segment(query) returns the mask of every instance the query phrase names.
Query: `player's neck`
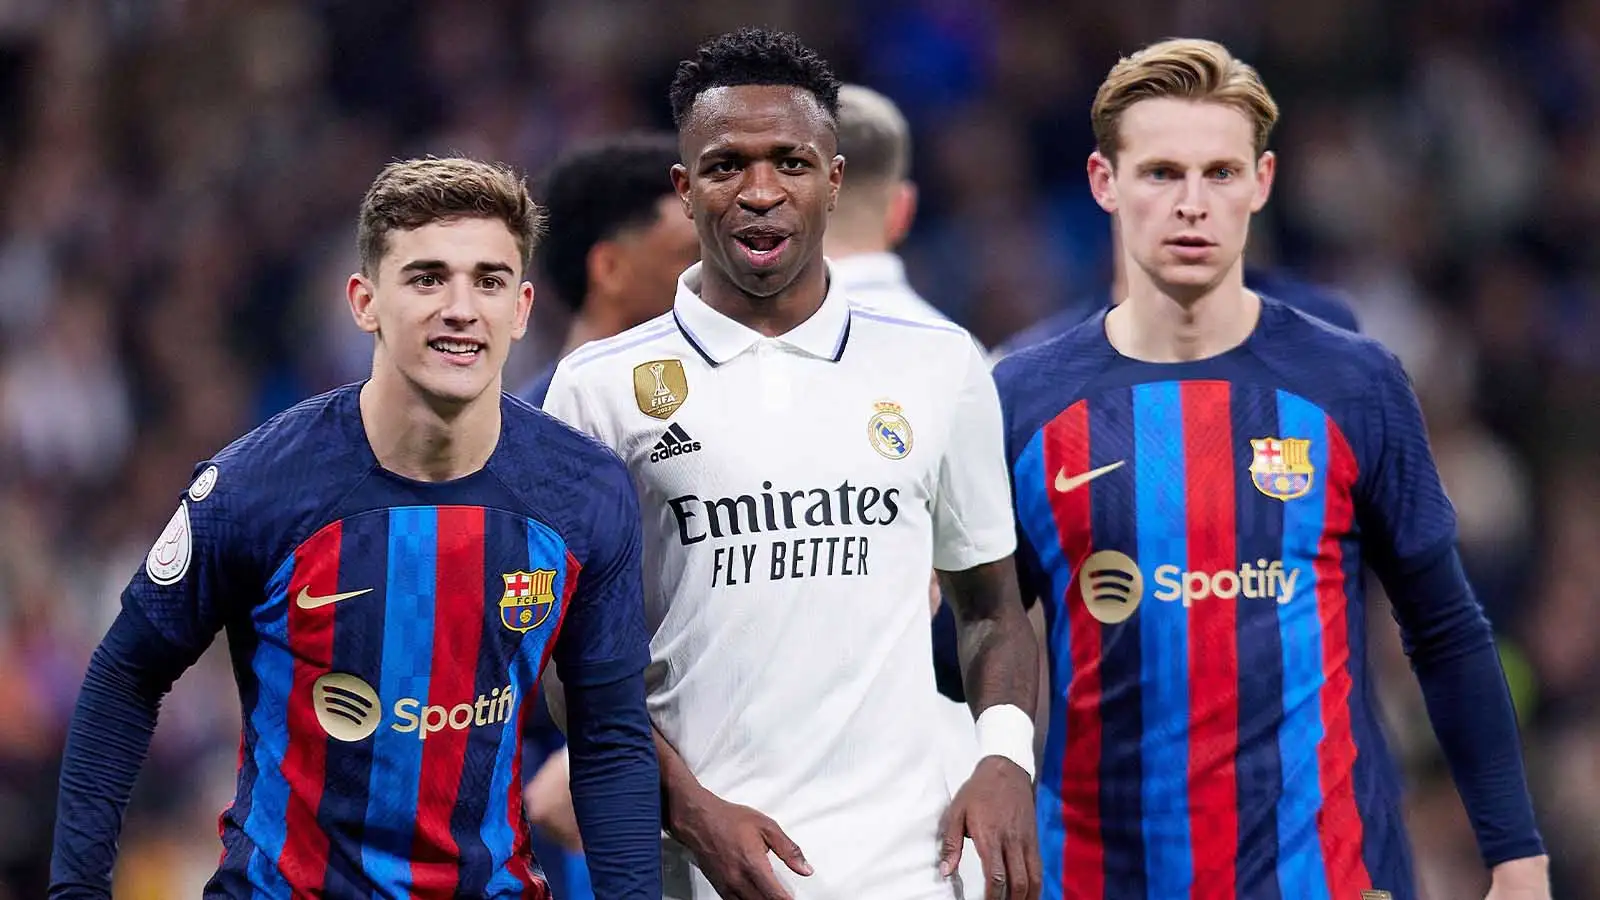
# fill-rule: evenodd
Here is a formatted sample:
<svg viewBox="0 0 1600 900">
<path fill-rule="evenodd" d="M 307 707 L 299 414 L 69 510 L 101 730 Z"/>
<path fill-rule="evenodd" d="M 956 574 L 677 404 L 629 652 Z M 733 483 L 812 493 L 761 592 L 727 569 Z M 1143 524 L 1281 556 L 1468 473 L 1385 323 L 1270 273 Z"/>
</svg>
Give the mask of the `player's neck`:
<svg viewBox="0 0 1600 900">
<path fill-rule="evenodd" d="M 587 343 L 616 335 L 638 323 L 629 321 L 619 305 L 611 305 L 586 301 L 584 306 L 571 323 L 561 353 L 564 356 Z"/>
<path fill-rule="evenodd" d="M 832 221 L 828 229 L 825 242 L 825 253 L 829 258 L 838 259 L 852 256 L 888 253 L 890 248 L 882 221 L 869 221 L 864 223 L 848 222 L 842 227 L 838 221 Z"/>
<path fill-rule="evenodd" d="M 1161 363 L 1187 362 L 1215 357 L 1244 343 L 1256 326 L 1260 312 L 1260 299 L 1241 284 L 1229 280 L 1197 296 L 1174 296 L 1146 279 L 1129 279 L 1127 295 L 1108 313 L 1105 326 L 1108 340 L 1121 355 L 1144 362 Z"/>
<path fill-rule="evenodd" d="M 827 272 L 822 257 L 818 256 L 804 268 L 789 286 L 777 293 L 766 297 L 756 297 L 742 291 L 724 273 L 710 268 L 703 269 L 701 284 L 701 299 L 714 310 L 768 337 L 783 335 L 805 321 L 820 308 L 827 292 Z"/>
<path fill-rule="evenodd" d="M 394 371 L 386 376 L 376 371 L 360 392 L 361 421 L 371 448 L 379 464 L 390 472 L 422 482 L 442 482 L 464 477 L 484 468 L 498 443 L 501 427 L 500 391 L 498 381 L 477 398 L 466 403 L 443 406 L 431 403 Z"/>
</svg>

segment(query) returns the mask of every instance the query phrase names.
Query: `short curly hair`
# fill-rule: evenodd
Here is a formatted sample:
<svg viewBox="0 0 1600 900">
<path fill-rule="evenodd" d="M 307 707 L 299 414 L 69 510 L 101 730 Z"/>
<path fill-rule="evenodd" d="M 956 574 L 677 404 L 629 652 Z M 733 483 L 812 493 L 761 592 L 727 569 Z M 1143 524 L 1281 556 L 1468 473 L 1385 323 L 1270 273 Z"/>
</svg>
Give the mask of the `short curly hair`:
<svg viewBox="0 0 1600 900">
<path fill-rule="evenodd" d="M 674 123 L 681 129 L 696 99 L 704 92 L 712 88 L 750 85 L 799 87 L 812 93 L 836 124 L 838 116 L 840 82 L 826 61 L 792 33 L 748 27 L 711 38 L 698 47 L 693 57 L 679 63 L 669 94 Z"/>
<path fill-rule="evenodd" d="M 541 183 L 542 202 L 547 212 L 547 235 L 538 257 L 541 271 L 559 300 L 573 311 L 581 308 L 589 289 L 588 257 L 595 244 L 615 238 L 629 228 L 652 225 L 658 219 L 660 198 L 676 196 L 669 171 L 680 159 L 674 135 L 638 132 L 579 145 L 559 158 L 546 172 Z"/>
</svg>

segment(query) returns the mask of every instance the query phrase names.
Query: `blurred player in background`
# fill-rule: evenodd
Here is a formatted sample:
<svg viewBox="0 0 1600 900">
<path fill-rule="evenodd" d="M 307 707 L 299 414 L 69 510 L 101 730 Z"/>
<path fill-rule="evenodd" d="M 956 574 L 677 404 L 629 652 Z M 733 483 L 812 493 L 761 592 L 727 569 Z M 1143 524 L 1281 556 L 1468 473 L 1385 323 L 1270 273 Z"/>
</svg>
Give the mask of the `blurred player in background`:
<svg viewBox="0 0 1600 900">
<path fill-rule="evenodd" d="M 177 510 L 123 595 L 123 608 L 90 662 L 64 756 L 50 897 L 109 897 L 121 817 L 151 737 L 162 696 L 225 628 L 245 716 L 235 802 L 221 816 L 222 857 L 207 897 L 546 897 L 522 820 L 519 727 L 546 661 L 555 658 L 566 675 L 574 800 L 596 885 L 603 897 L 659 898 L 659 779 L 644 701 L 638 508 L 626 469 L 596 443 L 500 392 L 509 347 L 524 334 L 534 289 L 522 279 L 540 231 L 540 214 L 518 176 L 470 159 L 430 159 L 391 164 L 375 180 L 362 204 L 357 233 L 362 269 L 348 279 L 347 298 L 357 325 L 376 338 L 371 379 L 305 401 L 200 464 Z"/>
<path fill-rule="evenodd" d="M 573 148 L 554 162 L 541 181 L 540 192 L 548 232 L 537 257 L 547 287 L 573 315 L 561 356 L 585 343 L 611 336 L 669 310 L 678 275 L 698 258 L 699 247 L 694 228 L 683 212 L 672 185 L 670 169 L 679 160 L 676 136 L 669 133 L 637 133 L 601 139 Z M 524 766 L 530 777 L 524 796 L 535 853 L 545 870 L 552 892 L 562 900 L 584 900 L 594 897 L 580 847 L 567 776 L 568 761 L 564 735 L 551 720 L 542 692 L 530 716 L 524 747 Z M 541 406 L 555 370 L 554 362 L 517 393 L 524 400 Z"/>
<path fill-rule="evenodd" d="M 1431 717 L 1493 877 L 1492 898 L 1549 898 L 1545 860 L 1526 787 L 1517 728 L 1490 629 L 1461 570 L 1452 507 L 1442 492 L 1414 393 L 1397 359 L 1376 343 L 1330 326 L 1244 287 L 1241 260 L 1250 221 L 1270 196 L 1276 158 L 1264 149 L 1278 109 L 1254 70 L 1211 41 L 1181 40 L 1155 44 L 1118 63 L 1097 92 L 1092 115 L 1098 148 L 1087 164 L 1091 190 L 1119 228 L 1128 299 L 1059 337 L 1008 358 L 997 366 L 1022 540 L 1018 558 L 1028 592 L 1046 604 L 1052 665 L 1049 730 L 1037 797 L 1048 897 L 1416 898 L 1397 773 L 1384 743 L 1366 659 L 1363 562 L 1374 567 L 1391 599 Z"/>
<path fill-rule="evenodd" d="M 670 95 L 684 163 L 673 171 L 678 193 L 697 227 L 703 261 L 682 276 L 671 315 L 572 353 L 558 368 L 546 407 L 618 450 L 632 469 L 644 510 L 647 622 L 652 632 L 651 705 L 662 760 L 666 825 L 678 843 L 668 846 L 668 897 L 950 898 L 963 832 L 973 838 L 992 881 L 987 896 L 1035 896 L 1038 868 L 1029 794 L 1037 649 L 1016 592 L 998 405 L 986 364 L 968 333 L 952 324 L 853 307 L 829 278 L 822 240 L 844 171 L 835 136 L 838 84 L 825 62 L 791 35 L 748 29 L 711 39 L 679 67 Z M 929 652 L 928 576 L 935 567 L 961 620 L 967 684 L 985 756 L 952 802 L 944 783 Z"/>
<path fill-rule="evenodd" d="M 541 205 L 547 210 L 548 232 L 537 258 L 547 286 L 572 316 L 560 357 L 586 343 L 612 336 L 668 311 L 678 276 L 698 258 L 699 247 L 693 226 L 684 215 L 673 189 L 670 170 L 678 160 L 677 141 L 672 134 L 639 133 L 595 140 L 563 154 L 546 173 L 541 186 Z M 525 400 L 541 406 L 555 368 L 553 363 L 516 393 Z"/>
</svg>

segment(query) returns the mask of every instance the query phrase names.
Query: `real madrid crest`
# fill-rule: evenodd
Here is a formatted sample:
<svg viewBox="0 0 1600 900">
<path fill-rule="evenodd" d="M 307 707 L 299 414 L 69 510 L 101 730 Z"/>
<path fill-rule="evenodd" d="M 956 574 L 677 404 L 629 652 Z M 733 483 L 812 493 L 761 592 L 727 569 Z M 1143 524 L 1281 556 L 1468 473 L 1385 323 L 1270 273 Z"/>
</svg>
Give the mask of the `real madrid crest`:
<svg viewBox="0 0 1600 900">
<path fill-rule="evenodd" d="M 1291 438 L 1264 438 L 1251 440 L 1253 455 L 1250 471 L 1254 485 L 1264 495 L 1285 501 L 1301 497 L 1310 491 L 1315 470 L 1310 458 L 1311 440 Z"/>
<path fill-rule="evenodd" d="M 682 362 L 677 359 L 647 361 L 633 368 L 633 381 L 638 409 L 647 415 L 660 419 L 667 419 L 687 400 L 688 387 Z"/>
<path fill-rule="evenodd" d="M 514 631 L 526 632 L 543 624 L 554 605 L 555 599 L 552 588 L 556 574 L 554 570 L 541 569 L 530 572 L 520 571 L 503 574 L 505 593 L 500 603 L 502 625 Z"/>
<path fill-rule="evenodd" d="M 868 437 L 873 449 L 888 459 L 902 459 L 908 455 L 913 445 L 912 430 L 899 405 L 890 401 L 879 401 L 874 404 L 875 411 L 868 423 Z"/>
</svg>

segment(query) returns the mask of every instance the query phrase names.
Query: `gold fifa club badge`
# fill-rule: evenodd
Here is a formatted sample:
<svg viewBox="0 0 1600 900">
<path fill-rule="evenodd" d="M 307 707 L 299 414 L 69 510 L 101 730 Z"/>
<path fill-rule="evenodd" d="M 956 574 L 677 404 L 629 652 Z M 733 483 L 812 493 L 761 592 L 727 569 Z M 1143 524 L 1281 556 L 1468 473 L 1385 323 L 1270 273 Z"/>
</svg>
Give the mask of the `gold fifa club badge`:
<svg viewBox="0 0 1600 900">
<path fill-rule="evenodd" d="M 660 419 L 667 419 L 684 404 L 688 395 L 688 387 L 682 362 L 676 358 L 646 362 L 636 366 L 633 371 L 633 381 L 637 405 L 642 413 Z"/>
<path fill-rule="evenodd" d="M 879 401 L 874 404 L 875 411 L 868 422 L 868 438 L 873 449 L 881 455 L 890 459 L 903 459 L 912 450 L 913 440 L 911 426 L 903 414 L 901 406 L 889 401 Z"/>
<path fill-rule="evenodd" d="M 530 572 L 522 571 L 503 573 L 505 592 L 499 604 L 502 624 L 513 631 L 526 632 L 538 627 L 544 623 L 554 605 L 553 582 L 557 574 L 555 570 L 541 569 Z"/>
<path fill-rule="evenodd" d="M 1310 439 L 1280 438 L 1251 439 L 1253 460 L 1249 470 L 1255 487 L 1266 496 L 1285 501 L 1303 496 L 1310 491 L 1315 470 L 1310 458 Z"/>
</svg>

